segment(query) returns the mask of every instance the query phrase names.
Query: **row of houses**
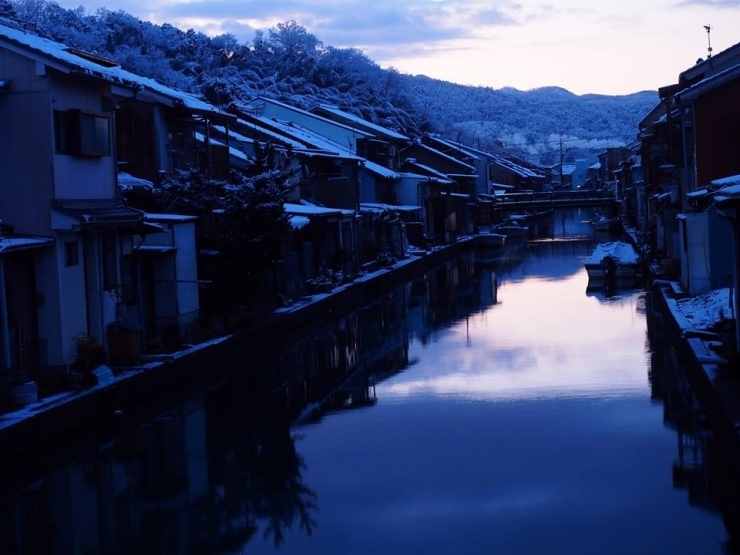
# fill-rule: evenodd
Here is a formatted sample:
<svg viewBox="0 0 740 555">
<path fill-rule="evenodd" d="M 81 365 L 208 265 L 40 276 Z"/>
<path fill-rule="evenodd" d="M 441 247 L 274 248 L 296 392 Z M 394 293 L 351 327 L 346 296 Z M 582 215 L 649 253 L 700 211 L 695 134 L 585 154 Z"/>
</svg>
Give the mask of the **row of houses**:
<svg viewBox="0 0 740 555">
<path fill-rule="evenodd" d="M 640 121 L 637 141 L 623 150 L 612 175 L 624 200 L 623 215 L 658 262 L 653 270 L 659 275 L 679 280 L 691 296 L 730 286 L 736 292 L 740 283 L 740 223 L 738 211 L 740 207 L 740 104 L 736 101 L 740 94 L 740 43 L 689 67 L 678 76 L 677 82 L 659 89 L 659 103 Z M 736 321 L 739 307 L 736 293 L 726 315 L 727 319 Z M 740 327 L 735 325 L 736 345 L 740 345 Z"/>
<path fill-rule="evenodd" d="M 178 169 L 197 169 L 214 179 L 228 180 L 233 171 L 248 170 L 267 146 L 275 153 L 274 165 L 291 169 L 285 206 L 292 228 L 280 242 L 280 251 L 265 273 L 255 298 L 270 299 L 267 307 L 318 291 L 410 253 L 409 243 L 422 251 L 432 243 L 449 243 L 491 221 L 496 191 L 543 188 L 551 176 L 546 169 L 509 156 L 466 147 L 429 135 L 413 138 L 375 124 L 334 106 L 319 104 L 307 111 L 264 97 L 222 108 L 123 69 L 111 60 L 29 34 L 8 21 L 0 22 L 0 157 L 3 171 L 0 193 L 0 406 L 22 402 L 60 386 L 72 368 L 89 363 L 134 364 L 143 354 L 192 340 L 201 325 L 214 254 L 196 246 L 197 217 L 189 214 L 154 213 L 137 202 Z"/>
</svg>

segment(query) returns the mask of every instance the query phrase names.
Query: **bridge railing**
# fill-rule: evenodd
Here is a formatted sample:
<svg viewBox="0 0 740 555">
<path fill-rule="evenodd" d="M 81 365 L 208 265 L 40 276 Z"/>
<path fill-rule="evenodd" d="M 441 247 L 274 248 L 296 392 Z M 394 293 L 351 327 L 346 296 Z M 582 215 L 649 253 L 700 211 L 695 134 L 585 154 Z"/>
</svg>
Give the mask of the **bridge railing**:
<svg viewBox="0 0 740 555">
<path fill-rule="evenodd" d="M 523 192 L 509 193 L 495 197 L 496 204 L 512 204 L 536 201 L 557 201 L 578 200 L 582 201 L 595 200 L 610 200 L 615 199 L 614 191 L 608 190 L 598 190 L 581 189 L 577 190 L 560 191 L 542 192 Z"/>
</svg>

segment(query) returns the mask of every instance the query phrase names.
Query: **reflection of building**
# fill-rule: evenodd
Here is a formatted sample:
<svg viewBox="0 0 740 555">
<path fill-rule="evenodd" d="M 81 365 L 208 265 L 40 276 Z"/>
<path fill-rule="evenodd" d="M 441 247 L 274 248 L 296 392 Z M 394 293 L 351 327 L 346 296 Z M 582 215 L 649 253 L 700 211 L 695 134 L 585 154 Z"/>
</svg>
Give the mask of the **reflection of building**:
<svg viewBox="0 0 740 555">
<path fill-rule="evenodd" d="M 725 545 L 726 553 L 737 553 L 740 546 L 737 533 L 740 526 L 737 516 L 740 509 L 739 483 L 737 472 L 729 457 L 709 427 L 707 419 L 694 396 L 678 354 L 673 346 L 668 343 L 659 320 L 653 313 L 649 312 L 649 327 L 652 356 L 650 377 L 652 398 L 663 402 L 665 425 L 676 430 L 678 453 L 672 467 L 673 486 L 678 489 L 686 489 L 690 506 L 714 512 L 720 512 L 724 521 L 728 536 Z"/>
<path fill-rule="evenodd" d="M 189 539 L 183 529 L 193 510 L 209 491 L 204 407 L 200 401 L 183 406 L 131 432 L 81 461 L 56 471 L 24 490 L 0 502 L 0 551 L 4 553 L 105 553 L 150 551 L 155 552 L 189 552 Z"/>
</svg>

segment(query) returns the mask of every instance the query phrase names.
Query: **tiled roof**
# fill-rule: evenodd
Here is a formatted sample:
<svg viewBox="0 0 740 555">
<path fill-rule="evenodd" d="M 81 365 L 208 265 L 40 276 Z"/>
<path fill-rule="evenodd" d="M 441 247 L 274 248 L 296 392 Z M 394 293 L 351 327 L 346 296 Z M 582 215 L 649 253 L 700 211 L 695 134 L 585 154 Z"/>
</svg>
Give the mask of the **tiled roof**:
<svg viewBox="0 0 740 555">
<path fill-rule="evenodd" d="M 53 199 L 52 208 L 57 211 L 79 219 L 82 224 L 105 223 L 135 224 L 143 220 L 145 213 L 127 206 L 117 199 Z"/>
</svg>

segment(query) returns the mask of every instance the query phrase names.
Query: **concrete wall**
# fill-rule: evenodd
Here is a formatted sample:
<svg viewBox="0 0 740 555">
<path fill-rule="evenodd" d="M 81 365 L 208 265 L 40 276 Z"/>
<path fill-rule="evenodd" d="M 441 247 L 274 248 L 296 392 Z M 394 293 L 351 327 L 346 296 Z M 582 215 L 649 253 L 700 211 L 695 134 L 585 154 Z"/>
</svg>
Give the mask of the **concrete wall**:
<svg viewBox="0 0 740 555">
<path fill-rule="evenodd" d="M 3 78 L 11 78 L 11 91 L 0 93 L 0 119 L 2 126 L 0 133 L 0 166 L 2 170 L 2 187 L 0 191 L 0 217 L 7 223 L 15 226 L 17 232 L 44 235 L 50 235 L 50 200 L 53 190 L 52 161 L 53 144 L 51 98 L 48 80 L 36 74 L 36 63 L 22 56 L 0 49 L 0 66 Z"/>
</svg>

